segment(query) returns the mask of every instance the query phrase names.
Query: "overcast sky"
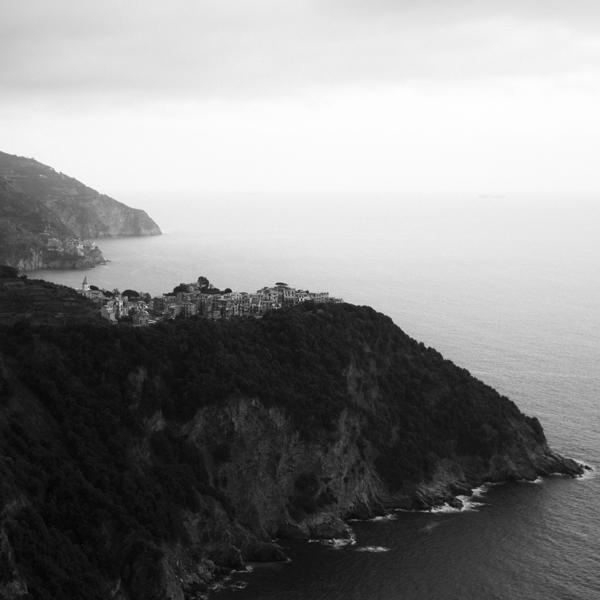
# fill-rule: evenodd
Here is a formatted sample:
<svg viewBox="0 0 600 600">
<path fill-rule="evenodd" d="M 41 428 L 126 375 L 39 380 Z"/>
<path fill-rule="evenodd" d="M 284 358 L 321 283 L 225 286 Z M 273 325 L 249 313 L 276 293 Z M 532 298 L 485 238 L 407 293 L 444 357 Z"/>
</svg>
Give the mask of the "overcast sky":
<svg viewBox="0 0 600 600">
<path fill-rule="evenodd" d="M 472 194 L 500 194 L 518 192 L 600 192 L 600 3 L 596 0 L 289 0 L 102 0 L 2 0 L 0 23 L 0 150 L 32 157 L 117 198 L 132 191 L 329 191 L 458 192 Z"/>
</svg>

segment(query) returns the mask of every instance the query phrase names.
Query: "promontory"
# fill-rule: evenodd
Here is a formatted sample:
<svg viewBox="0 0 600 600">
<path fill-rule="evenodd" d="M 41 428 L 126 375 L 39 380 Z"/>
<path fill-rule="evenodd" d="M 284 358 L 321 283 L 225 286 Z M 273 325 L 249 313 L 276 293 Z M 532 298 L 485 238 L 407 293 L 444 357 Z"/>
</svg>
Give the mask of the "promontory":
<svg viewBox="0 0 600 600">
<path fill-rule="evenodd" d="M 347 537 L 346 518 L 367 518 L 396 508 L 425 510 L 443 502 L 461 505 L 455 498 L 486 482 L 531 479 L 556 473 L 578 477 L 582 466 L 550 450 L 538 419 L 524 415 L 513 402 L 427 346 L 412 339 L 385 316 L 366 306 L 307 303 L 266 313 L 262 318 L 240 317 L 221 322 L 201 318 L 177 319 L 142 328 L 114 326 L 93 318 L 62 326 L 34 326 L 24 320 L 0 329 L 0 594 L 2 598 L 150 600 L 200 598 L 218 577 L 251 561 L 285 560 L 277 540 Z M 14 281 L 0 280 L 8 296 Z"/>
<path fill-rule="evenodd" d="M 100 249 L 90 239 L 117 236 L 135 236 L 160 235 L 161 231 L 157 224 L 142 210 L 132 208 L 92 189 L 75 179 L 57 171 L 33 159 L 0 152 L 0 264 L 6 264 L 25 271 L 43 268 L 88 268 L 105 261 Z"/>
</svg>

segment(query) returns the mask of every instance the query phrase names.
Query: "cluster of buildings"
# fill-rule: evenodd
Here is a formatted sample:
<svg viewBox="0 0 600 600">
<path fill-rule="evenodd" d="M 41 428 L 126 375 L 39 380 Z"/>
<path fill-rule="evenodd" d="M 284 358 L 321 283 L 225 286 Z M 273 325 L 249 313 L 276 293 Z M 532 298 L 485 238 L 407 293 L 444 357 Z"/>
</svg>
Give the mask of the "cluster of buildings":
<svg viewBox="0 0 600 600">
<path fill-rule="evenodd" d="M 79 238 L 67 238 L 62 240 L 52 237 L 48 237 L 47 242 L 47 250 L 52 252 L 63 253 L 76 256 L 85 256 L 90 252 L 98 249 L 97 245 L 90 240 L 86 240 Z"/>
<path fill-rule="evenodd" d="M 264 287 L 255 293 L 233 292 L 229 288 L 223 291 L 216 289 L 205 277 L 200 277 L 197 282 L 177 286 L 173 293 L 152 298 L 148 295 L 132 297 L 91 288 L 86 277 L 79 292 L 101 305 L 101 313 L 103 317 L 114 323 L 125 317 L 131 317 L 134 326 L 143 326 L 161 319 L 173 319 L 179 316 L 190 317 L 195 315 L 214 320 L 227 319 L 237 316 L 249 316 L 260 317 L 268 311 L 309 301 L 320 303 L 341 303 L 343 299 L 330 297 L 328 292 L 320 292 L 316 293 L 292 288 L 285 283 L 279 282 L 272 287 Z"/>
<path fill-rule="evenodd" d="M 150 323 L 151 316 L 148 311 L 148 303 L 138 296 L 134 297 L 129 297 L 116 292 L 110 292 L 102 290 L 90 285 L 85 277 L 81 289 L 77 291 L 82 295 L 90 299 L 100 306 L 101 316 L 105 318 L 109 321 L 116 324 L 119 320 L 127 317 L 131 317 L 133 324 L 137 326 L 144 326 Z"/>
</svg>

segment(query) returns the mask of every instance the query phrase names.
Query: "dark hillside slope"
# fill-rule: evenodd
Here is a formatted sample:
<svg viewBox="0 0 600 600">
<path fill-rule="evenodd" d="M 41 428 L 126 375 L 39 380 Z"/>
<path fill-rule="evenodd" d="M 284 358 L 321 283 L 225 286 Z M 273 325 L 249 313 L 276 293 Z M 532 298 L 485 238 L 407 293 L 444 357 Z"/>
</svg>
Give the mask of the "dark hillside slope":
<svg viewBox="0 0 600 600">
<path fill-rule="evenodd" d="M 0 265 L 0 325 L 11 325 L 24 320 L 35 325 L 49 325 L 58 326 L 66 323 L 91 322 L 108 325 L 107 321 L 101 317 L 98 306 L 72 288 L 47 282 L 43 280 L 28 279 L 16 277 L 2 276 Z"/>
<path fill-rule="evenodd" d="M 319 538 L 346 535 L 341 519 L 353 516 L 366 517 L 393 507 L 424 508 L 452 498 L 485 481 L 531 478 L 556 472 L 577 476 L 582 470 L 575 462 L 556 455 L 548 447 L 539 422 L 522 414 L 513 403 L 439 354 L 406 336 L 390 319 L 365 306 L 310 304 L 268 313 L 264 318 L 221 322 L 183 320 L 140 329 L 79 324 L 60 328 L 33 328 L 21 322 L 3 331 L 0 340 L 0 596 L 56 599 L 67 598 L 190 598 L 205 589 L 223 568 L 239 567 L 247 560 L 277 560 L 283 557 L 273 540 L 278 537 Z"/>
</svg>

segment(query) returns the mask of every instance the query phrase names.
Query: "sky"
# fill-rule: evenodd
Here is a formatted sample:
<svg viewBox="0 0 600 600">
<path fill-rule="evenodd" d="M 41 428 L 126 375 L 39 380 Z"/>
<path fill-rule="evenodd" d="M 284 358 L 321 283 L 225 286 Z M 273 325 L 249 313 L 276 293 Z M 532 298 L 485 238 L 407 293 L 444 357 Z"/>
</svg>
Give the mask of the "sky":
<svg viewBox="0 0 600 600">
<path fill-rule="evenodd" d="M 560 193 L 600 193 L 600 6 L 597 0 L 136 0 L 2 0 L 0 27 L 0 150 L 36 159 L 118 199 L 131 193 L 258 192 L 459 193 L 463 194 Z"/>
</svg>

